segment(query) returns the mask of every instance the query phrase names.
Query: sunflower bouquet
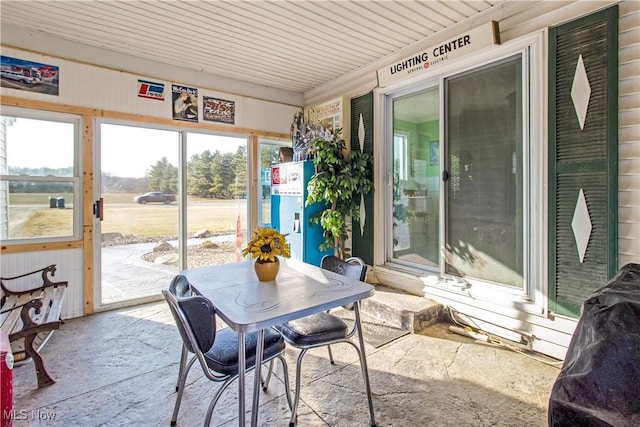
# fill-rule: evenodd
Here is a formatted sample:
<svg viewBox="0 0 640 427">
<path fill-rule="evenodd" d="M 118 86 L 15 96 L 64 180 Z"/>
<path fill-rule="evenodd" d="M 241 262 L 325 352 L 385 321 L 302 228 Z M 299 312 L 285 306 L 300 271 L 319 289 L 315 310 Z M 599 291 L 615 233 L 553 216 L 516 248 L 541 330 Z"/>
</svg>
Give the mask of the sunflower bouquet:
<svg viewBox="0 0 640 427">
<path fill-rule="evenodd" d="M 243 257 L 249 255 L 260 263 L 271 262 L 277 261 L 277 256 L 281 256 L 286 258 L 290 258 L 290 247 L 286 240 L 286 236 L 271 228 L 257 228 L 253 233 L 252 237 L 242 252 Z"/>
</svg>

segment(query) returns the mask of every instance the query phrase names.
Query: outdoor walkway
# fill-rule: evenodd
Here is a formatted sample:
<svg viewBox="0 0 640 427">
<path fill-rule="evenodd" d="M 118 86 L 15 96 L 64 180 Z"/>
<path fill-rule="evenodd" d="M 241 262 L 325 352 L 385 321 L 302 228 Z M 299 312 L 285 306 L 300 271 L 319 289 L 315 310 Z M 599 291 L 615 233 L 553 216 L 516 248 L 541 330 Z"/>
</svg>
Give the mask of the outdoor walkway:
<svg viewBox="0 0 640 427">
<path fill-rule="evenodd" d="M 58 383 L 38 390 L 32 363 L 14 369 L 15 414 L 22 419 L 14 422 L 14 426 L 169 426 L 176 395 L 175 389 L 181 345 L 181 341 L 165 301 L 68 320 L 54 335 L 42 352 L 46 367 Z M 547 426 L 546 410 L 550 391 L 561 366 L 551 366 L 510 350 L 481 343 L 447 332 L 447 325 L 439 324 L 428 329 L 425 334 L 404 336 L 377 348 L 368 344 L 367 353 L 377 426 Z M 369 421 L 365 394 L 356 353 L 349 345 L 332 345 L 336 366 L 329 365 L 326 349 L 318 349 L 307 354 L 303 367 L 302 401 L 299 409 L 298 426 L 367 426 Z M 178 420 L 178 426 L 197 426 L 202 424 L 212 392 L 218 385 L 207 380 L 196 363 L 190 373 Z M 260 426 L 287 426 L 290 414 L 284 396 L 281 368 L 277 370 L 268 392 L 261 394 L 259 422 Z M 237 426 L 237 383 L 233 383 L 219 402 L 211 426 Z M 291 381 L 294 377 L 296 350 L 287 350 Z M 252 395 L 253 374 L 249 374 L 248 396 Z"/>
<path fill-rule="evenodd" d="M 102 254 L 102 304 L 115 303 L 131 299 L 147 297 L 154 294 L 160 296 L 160 290 L 168 285 L 171 280 L 179 271 L 177 266 L 151 263 L 144 260 L 143 255 L 152 251 L 157 242 L 149 242 L 115 246 L 106 246 L 101 248 Z M 221 235 L 200 239 L 187 239 L 187 245 L 198 245 L 205 241 L 210 241 L 216 243 L 234 241 L 236 235 Z M 177 249 L 179 243 L 175 240 L 167 242 Z"/>
</svg>

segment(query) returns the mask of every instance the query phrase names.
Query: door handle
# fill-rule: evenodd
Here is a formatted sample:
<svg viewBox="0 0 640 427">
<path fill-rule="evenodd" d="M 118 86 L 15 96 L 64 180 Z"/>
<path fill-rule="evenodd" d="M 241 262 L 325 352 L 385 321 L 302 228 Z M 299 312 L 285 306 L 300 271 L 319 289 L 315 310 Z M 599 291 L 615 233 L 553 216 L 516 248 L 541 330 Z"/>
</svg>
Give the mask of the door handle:
<svg viewBox="0 0 640 427">
<path fill-rule="evenodd" d="M 93 205 L 93 213 L 95 217 L 102 221 L 104 220 L 104 216 L 103 205 L 104 202 L 102 196 L 100 199 L 96 201 Z"/>
<path fill-rule="evenodd" d="M 449 178 L 449 174 L 448 171 L 444 170 L 442 173 L 442 180 L 446 182 L 446 180 L 447 182 Z"/>
</svg>

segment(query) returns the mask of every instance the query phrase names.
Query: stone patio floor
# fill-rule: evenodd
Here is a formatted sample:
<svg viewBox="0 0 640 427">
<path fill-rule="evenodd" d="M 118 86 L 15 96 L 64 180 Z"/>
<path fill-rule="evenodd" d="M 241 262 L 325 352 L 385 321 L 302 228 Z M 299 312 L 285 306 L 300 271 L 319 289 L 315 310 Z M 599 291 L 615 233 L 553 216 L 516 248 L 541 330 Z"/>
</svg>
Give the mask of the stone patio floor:
<svg viewBox="0 0 640 427">
<path fill-rule="evenodd" d="M 175 389 L 181 346 L 180 338 L 166 303 L 158 302 L 67 320 L 52 337 L 42 352 L 47 370 L 58 381 L 54 385 L 38 390 L 33 363 L 14 368 L 15 426 L 169 426 L 176 395 Z M 448 332 L 448 324 L 436 324 L 422 333 L 406 335 L 378 348 L 367 344 L 367 355 L 377 426 L 547 426 L 547 408 L 550 391 L 561 366 L 558 361 L 539 355 L 524 355 L 501 346 L 491 345 Z M 303 364 L 302 395 L 297 426 L 368 426 L 369 418 L 364 387 L 356 354 L 352 347 L 343 344 L 332 346 L 337 365 L 329 365 L 327 349 L 316 349 L 308 353 Z M 178 419 L 178 426 L 202 426 L 209 401 L 218 385 L 206 380 L 197 362 L 190 372 Z M 268 391 L 260 395 L 259 426 L 287 426 L 290 414 L 284 395 L 281 367 L 277 367 Z M 218 401 L 211 426 L 237 426 L 237 383 L 234 382 Z M 294 384 L 296 349 L 287 349 L 290 380 Z M 247 376 L 247 396 L 252 396 L 253 373 Z"/>
</svg>

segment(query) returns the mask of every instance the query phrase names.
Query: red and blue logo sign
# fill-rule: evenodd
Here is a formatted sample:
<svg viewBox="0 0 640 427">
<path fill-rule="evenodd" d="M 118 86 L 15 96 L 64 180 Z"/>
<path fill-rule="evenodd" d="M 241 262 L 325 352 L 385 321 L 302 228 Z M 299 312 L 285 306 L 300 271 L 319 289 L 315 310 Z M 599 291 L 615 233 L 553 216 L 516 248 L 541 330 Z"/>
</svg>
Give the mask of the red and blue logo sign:
<svg viewBox="0 0 640 427">
<path fill-rule="evenodd" d="M 160 100 L 164 100 L 164 84 L 160 83 L 142 80 L 138 79 L 138 96 L 140 97 Z"/>
</svg>

